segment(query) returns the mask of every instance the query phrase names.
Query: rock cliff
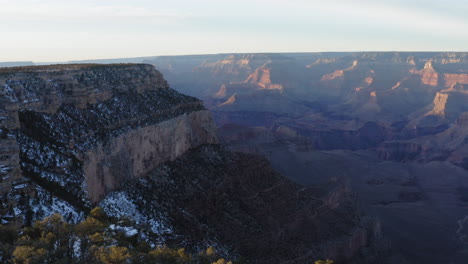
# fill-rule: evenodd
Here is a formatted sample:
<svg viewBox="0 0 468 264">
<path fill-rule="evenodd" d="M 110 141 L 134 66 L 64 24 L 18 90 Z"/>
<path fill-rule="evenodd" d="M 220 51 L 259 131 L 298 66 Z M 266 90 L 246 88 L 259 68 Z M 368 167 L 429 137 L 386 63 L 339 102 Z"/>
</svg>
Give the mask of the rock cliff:
<svg viewBox="0 0 468 264">
<path fill-rule="evenodd" d="M 426 115 L 434 115 L 445 116 L 445 111 L 447 102 L 449 95 L 446 93 L 437 92 L 436 97 L 435 95 L 434 102 L 433 101 L 434 108 Z"/>
<path fill-rule="evenodd" d="M 468 74 L 460 74 L 446 73 L 445 75 L 444 73 L 445 85 L 446 87 L 450 87 L 457 83 L 462 84 L 468 84 Z"/>
<path fill-rule="evenodd" d="M 198 99 L 180 94 L 169 88 L 161 74 L 150 65 L 138 64 L 116 65 L 64 65 L 35 67 L 5 68 L 0 71 L 1 102 L 0 125 L 2 132 L 2 183 L 1 194 L 4 200 L 2 216 L 24 216 L 31 211 L 39 217 L 48 211 L 47 204 L 32 208 L 32 200 L 20 202 L 10 198 L 19 192 L 40 193 L 43 189 L 78 211 L 85 210 L 130 179 L 143 177 L 162 162 L 173 160 L 188 150 L 203 144 L 217 143 L 216 130 L 210 114 Z"/>
<path fill-rule="evenodd" d="M 422 83 L 428 85 L 433 86 L 437 86 L 439 81 L 439 75 L 436 71 L 433 66 L 432 61 L 430 61 L 425 64 L 424 68 L 420 73 L 422 77 L 421 78 Z"/>
</svg>

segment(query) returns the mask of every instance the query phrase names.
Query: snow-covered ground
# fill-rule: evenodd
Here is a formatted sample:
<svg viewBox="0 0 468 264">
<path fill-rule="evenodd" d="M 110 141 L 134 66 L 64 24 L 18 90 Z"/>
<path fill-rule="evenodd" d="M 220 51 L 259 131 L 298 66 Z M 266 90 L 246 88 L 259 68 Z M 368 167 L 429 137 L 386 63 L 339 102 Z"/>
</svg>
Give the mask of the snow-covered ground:
<svg viewBox="0 0 468 264">
<path fill-rule="evenodd" d="M 148 215 L 148 212 L 144 212 L 137 207 L 134 202 L 128 196 L 125 192 L 113 192 L 106 197 L 98 206 L 102 207 L 109 216 L 118 217 L 126 217 L 133 220 L 138 224 L 144 224 L 149 225 L 152 232 L 158 235 L 162 238 L 166 235 L 173 233 L 173 229 L 169 226 L 168 221 L 162 214 Z"/>
</svg>

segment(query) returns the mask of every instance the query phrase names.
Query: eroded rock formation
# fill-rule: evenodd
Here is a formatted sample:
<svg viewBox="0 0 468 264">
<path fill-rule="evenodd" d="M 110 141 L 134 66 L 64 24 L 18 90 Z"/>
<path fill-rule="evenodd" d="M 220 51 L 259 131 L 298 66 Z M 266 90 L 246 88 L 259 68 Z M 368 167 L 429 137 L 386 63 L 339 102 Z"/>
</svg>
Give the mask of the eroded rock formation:
<svg viewBox="0 0 468 264">
<path fill-rule="evenodd" d="M 1 101 L 2 105 L 0 126 L 4 135 L 2 139 L 3 157 L 1 164 L 3 170 L 1 194 L 5 197 L 24 190 L 41 188 L 60 197 L 67 203 L 79 210 L 85 210 L 129 179 L 142 177 L 162 162 L 173 160 L 191 148 L 204 144 L 217 143 L 216 130 L 209 113 L 198 99 L 180 94 L 169 88 L 161 74 L 150 65 L 64 65 L 37 67 L 7 68 L 0 70 Z M 29 208 L 30 204 L 16 205 L 16 200 L 3 206 L 6 212 L 14 212 L 15 216 L 24 216 L 27 210 L 41 211 Z"/>
</svg>

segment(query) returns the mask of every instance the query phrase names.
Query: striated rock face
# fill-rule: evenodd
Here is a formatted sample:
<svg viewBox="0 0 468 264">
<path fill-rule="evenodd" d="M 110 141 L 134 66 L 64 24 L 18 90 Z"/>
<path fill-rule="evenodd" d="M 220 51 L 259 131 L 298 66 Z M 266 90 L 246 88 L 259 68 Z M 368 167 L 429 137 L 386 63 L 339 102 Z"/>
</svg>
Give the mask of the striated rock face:
<svg viewBox="0 0 468 264">
<path fill-rule="evenodd" d="M 445 85 L 446 87 L 450 87 L 457 83 L 462 84 L 468 84 L 468 74 L 450 74 L 446 73 L 448 74 L 444 74 Z"/>
<path fill-rule="evenodd" d="M 100 144 L 95 148 L 89 151 L 85 154 L 84 169 L 89 198 L 94 202 L 99 202 L 107 193 L 120 187 L 121 184 L 130 179 L 146 176 L 150 171 L 163 162 L 175 159 L 191 148 L 204 144 L 212 144 L 217 142 L 216 137 L 216 131 L 209 112 L 205 110 L 184 114 L 163 122 L 153 125 L 133 130 L 121 136 L 116 138 L 104 145 Z"/>
<path fill-rule="evenodd" d="M 138 64 L 116 65 L 63 65 L 39 67 L 8 68 L 0 70 L 1 103 L 0 126 L 3 135 L 1 139 L 3 176 L 1 194 L 5 197 L 16 191 L 15 184 L 27 181 L 36 190 L 40 188 L 58 196 L 73 207 L 84 210 L 129 179 L 142 177 L 159 164 L 177 158 L 189 149 L 204 144 L 217 143 L 216 130 L 210 114 L 198 99 L 180 94 L 169 88 L 161 74 L 150 65 Z M 3 207 L 7 211 L 16 211 L 19 217 L 29 210 L 40 211 L 36 208 L 30 208 L 31 201 L 18 205 L 7 203 Z"/>
</svg>

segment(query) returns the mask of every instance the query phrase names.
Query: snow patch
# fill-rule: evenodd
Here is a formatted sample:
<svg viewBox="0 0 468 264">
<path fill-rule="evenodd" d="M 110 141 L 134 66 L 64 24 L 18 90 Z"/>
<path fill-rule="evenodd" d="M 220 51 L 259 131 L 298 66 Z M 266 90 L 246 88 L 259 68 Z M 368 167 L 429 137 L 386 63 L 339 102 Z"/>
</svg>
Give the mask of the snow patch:
<svg viewBox="0 0 468 264">
<path fill-rule="evenodd" d="M 24 184 L 21 184 L 14 186 L 14 189 L 18 189 L 16 190 L 25 188 L 29 185 L 27 183 L 22 183 Z"/>
<path fill-rule="evenodd" d="M 76 239 L 75 241 L 74 239 L 73 246 L 73 256 L 78 259 L 81 257 L 81 239 L 77 238 Z"/>
<path fill-rule="evenodd" d="M 144 215 L 137 207 L 132 200 L 128 197 L 126 193 L 122 192 L 113 192 L 106 197 L 100 204 L 99 206 L 102 207 L 109 216 L 118 217 L 127 217 L 134 220 L 138 224 L 148 224 L 152 232 L 159 235 L 165 235 L 173 233 L 172 229 L 167 225 L 167 220 L 161 215 L 158 217 Z"/>
<path fill-rule="evenodd" d="M 5 165 L 0 165 L 0 172 L 1 174 L 5 174 L 12 170 L 12 167 L 9 167 Z"/>
<path fill-rule="evenodd" d="M 2 87 L 3 89 L 2 94 L 11 102 L 16 102 L 19 100 L 16 97 L 15 93 L 13 89 L 10 85 L 6 84 L 5 83 Z"/>
<path fill-rule="evenodd" d="M 134 236 L 140 232 L 136 229 L 137 228 L 125 226 L 121 226 L 113 224 L 109 226 L 110 229 L 114 231 L 121 232 L 125 233 L 125 236 L 128 237 Z"/>
<path fill-rule="evenodd" d="M 31 206 L 33 212 L 37 213 L 39 218 L 45 218 L 57 213 L 61 214 L 68 222 L 74 223 L 78 223 L 84 220 L 84 213 L 80 211 L 73 206 L 67 202 L 56 197 L 52 195 L 45 190 L 39 186 L 37 186 L 37 200 L 31 202 L 30 206 Z"/>
</svg>

